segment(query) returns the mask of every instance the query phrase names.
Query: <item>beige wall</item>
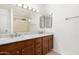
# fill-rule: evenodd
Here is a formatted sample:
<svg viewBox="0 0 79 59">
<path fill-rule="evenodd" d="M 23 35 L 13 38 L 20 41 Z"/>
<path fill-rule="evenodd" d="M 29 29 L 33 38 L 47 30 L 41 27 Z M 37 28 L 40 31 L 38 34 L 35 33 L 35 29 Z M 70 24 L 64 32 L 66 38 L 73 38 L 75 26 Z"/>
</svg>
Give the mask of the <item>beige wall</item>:
<svg viewBox="0 0 79 59">
<path fill-rule="evenodd" d="M 14 19 L 13 26 L 14 32 L 29 32 L 30 30 L 30 22 L 28 22 L 28 18 L 26 21 L 24 21 L 20 19 Z"/>
</svg>

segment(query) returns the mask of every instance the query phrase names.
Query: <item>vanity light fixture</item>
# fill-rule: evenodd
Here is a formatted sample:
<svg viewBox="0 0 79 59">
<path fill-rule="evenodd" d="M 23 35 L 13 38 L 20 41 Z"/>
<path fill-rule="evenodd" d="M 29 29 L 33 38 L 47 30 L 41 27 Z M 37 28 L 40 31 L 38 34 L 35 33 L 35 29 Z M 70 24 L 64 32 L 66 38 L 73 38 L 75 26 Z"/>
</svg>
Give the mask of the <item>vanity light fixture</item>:
<svg viewBox="0 0 79 59">
<path fill-rule="evenodd" d="M 40 11 L 36 8 L 32 8 L 28 6 L 25 4 L 17 4 L 18 7 L 25 8 L 31 11 L 35 12 L 39 12 Z"/>
</svg>

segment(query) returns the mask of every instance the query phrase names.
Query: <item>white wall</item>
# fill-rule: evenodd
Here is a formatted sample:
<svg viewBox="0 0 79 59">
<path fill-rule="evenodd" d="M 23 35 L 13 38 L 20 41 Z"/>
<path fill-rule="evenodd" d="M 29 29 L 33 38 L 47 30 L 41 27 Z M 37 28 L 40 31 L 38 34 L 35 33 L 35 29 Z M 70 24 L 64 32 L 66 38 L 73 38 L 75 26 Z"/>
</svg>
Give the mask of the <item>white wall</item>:
<svg viewBox="0 0 79 59">
<path fill-rule="evenodd" d="M 48 11 L 46 12 L 50 13 L 53 12 L 53 25 L 54 29 L 52 30 L 54 33 L 54 50 L 62 54 L 79 54 L 79 45 L 78 47 L 79 43 L 79 18 L 75 18 L 67 20 L 65 20 L 65 18 L 70 17 L 79 16 L 79 5 L 74 5 L 76 4 L 72 5 L 48 5 L 47 9 Z"/>
<path fill-rule="evenodd" d="M 10 33 L 11 29 L 10 31 L 11 26 L 10 21 L 10 14 L 9 10 L 4 9 L 0 9 L 0 32 L 1 34 L 4 33 L 2 34 L 6 33 Z"/>
</svg>

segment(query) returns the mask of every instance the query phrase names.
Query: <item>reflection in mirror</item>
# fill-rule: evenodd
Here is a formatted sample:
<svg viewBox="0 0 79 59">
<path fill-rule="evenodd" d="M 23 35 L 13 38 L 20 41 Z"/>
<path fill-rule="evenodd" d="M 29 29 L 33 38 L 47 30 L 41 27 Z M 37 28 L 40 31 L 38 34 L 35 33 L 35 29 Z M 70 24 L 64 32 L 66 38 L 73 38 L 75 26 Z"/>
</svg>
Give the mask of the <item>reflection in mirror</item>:
<svg viewBox="0 0 79 59">
<path fill-rule="evenodd" d="M 40 19 L 40 28 L 52 28 L 52 16 L 50 15 L 43 15 L 45 16 L 41 16 Z"/>
<path fill-rule="evenodd" d="M 30 32 L 30 26 L 31 28 L 30 24 L 29 19 L 25 18 L 20 19 L 22 18 L 14 18 L 13 25 L 14 23 L 14 29 L 13 27 L 14 31 L 14 32 L 19 33 L 26 32 Z"/>
</svg>

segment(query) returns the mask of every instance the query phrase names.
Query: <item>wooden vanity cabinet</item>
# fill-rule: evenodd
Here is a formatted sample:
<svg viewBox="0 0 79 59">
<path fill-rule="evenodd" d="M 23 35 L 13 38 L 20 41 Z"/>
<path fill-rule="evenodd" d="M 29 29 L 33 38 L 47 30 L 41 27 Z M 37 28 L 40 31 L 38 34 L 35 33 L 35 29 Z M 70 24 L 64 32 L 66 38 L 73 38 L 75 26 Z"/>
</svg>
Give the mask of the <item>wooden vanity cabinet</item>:
<svg viewBox="0 0 79 59">
<path fill-rule="evenodd" d="M 1 45 L 0 46 L 0 55 L 42 55 L 43 53 L 43 55 L 48 53 L 53 47 L 53 36 L 51 35 L 47 36 L 31 39 L 25 40 L 17 42 L 7 44 Z"/>
</svg>

